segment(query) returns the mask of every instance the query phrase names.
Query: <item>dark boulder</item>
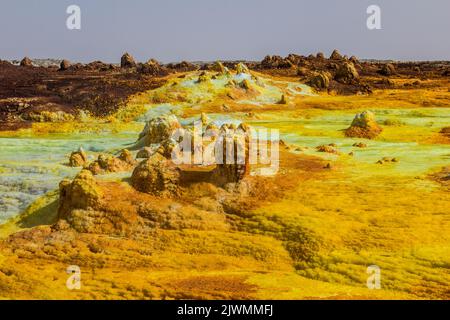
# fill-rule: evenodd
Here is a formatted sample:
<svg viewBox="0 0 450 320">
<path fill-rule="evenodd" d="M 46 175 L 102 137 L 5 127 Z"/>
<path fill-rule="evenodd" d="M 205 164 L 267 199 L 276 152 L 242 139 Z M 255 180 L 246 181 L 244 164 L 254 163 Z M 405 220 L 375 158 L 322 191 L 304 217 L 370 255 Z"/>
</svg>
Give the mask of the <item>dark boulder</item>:
<svg viewBox="0 0 450 320">
<path fill-rule="evenodd" d="M 33 66 L 32 60 L 30 58 L 26 57 L 25 57 L 21 60 L 20 65 L 20 66 L 24 67 L 28 67 Z"/>
<path fill-rule="evenodd" d="M 65 71 L 69 69 L 71 65 L 71 63 L 67 60 L 63 60 L 60 64 L 60 69 L 58 70 L 63 71 Z"/>
<path fill-rule="evenodd" d="M 125 53 L 121 58 L 121 67 L 124 68 L 131 68 L 136 67 L 136 63 L 134 59 L 129 53 Z"/>
</svg>

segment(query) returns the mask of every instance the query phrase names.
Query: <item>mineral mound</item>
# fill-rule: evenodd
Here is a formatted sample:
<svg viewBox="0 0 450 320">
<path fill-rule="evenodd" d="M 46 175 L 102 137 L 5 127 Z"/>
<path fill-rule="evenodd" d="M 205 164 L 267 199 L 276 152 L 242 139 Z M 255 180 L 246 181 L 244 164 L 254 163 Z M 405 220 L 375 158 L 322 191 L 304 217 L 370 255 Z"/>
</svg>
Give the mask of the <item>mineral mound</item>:
<svg viewBox="0 0 450 320">
<path fill-rule="evenodd" d="M 382 132 L 382 128 L 378 125 L 375 119 L 375 115 L 370 111 L 364 111 L 364 112 L 357 114 L 353 120 L 350 127 L 344 131 L 347 137 L 354 137 L 372 139 L 378 136 Z"/>
<path fill-rule="evenodd" d="M 71 153 L 69 160 L 69 165 L 72 167 L 80 167 L 84 166 L 87 162 L 88 160 L 87 155 L 83 149 L 83 148 L 80 147 L 79 150 L 76 151 Z"/>
<path fill-rule="evenodd" d="M 160 143 L 170 138 L 172 134 L 176 129 L 180 129 L 181 125 L 175 115 L 170 115 L 168 116 L 163 116 L 152 119 L 148 121 L 143 130 L 140 134 L 136 146 L 142 147 L 151 145 L 152 144 Z"/>
</svg>

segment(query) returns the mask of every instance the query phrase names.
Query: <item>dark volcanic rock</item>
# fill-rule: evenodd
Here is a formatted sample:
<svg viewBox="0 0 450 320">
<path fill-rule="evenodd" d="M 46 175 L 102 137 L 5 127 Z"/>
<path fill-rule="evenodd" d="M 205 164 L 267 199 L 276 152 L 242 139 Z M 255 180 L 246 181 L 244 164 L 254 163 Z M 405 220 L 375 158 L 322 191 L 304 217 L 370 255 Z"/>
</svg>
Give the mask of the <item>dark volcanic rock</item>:
<svg viewBox="0 0 450 320">
<path fill-rule="evenodd" d="M 332 53 L 330 57 L 330 59 L 335 60 L 339 60 L 343 59 L 343 57 L 337 49 L 335 49 Z"/>
<path fill-rule="evenodd" d="M 335 76 L 335 80 L 342 83 L 350 83 L 351 81 L 359 78 L 359 75 L 353 63 L 345 62 L 337 69 Z"/>
<path fill-rule="evenodd" d="M 60 65 L 60 66 L 59 70 L 62 71 L 68 70 L 69 69 L 71 65 L 70 61 L 66 60 L 63 60 Z"/>
<path fill-rule="evenodd" d="M 169 73 L 167 71 L 158 61 L 154 59 L 150 59 L 144 64 L 139 64 L 138 67 L 138 72 L 143 74 L 154 75 L 161 75 Z"/>
<path fill-rule="evenodd" d="M 296 54 L 292 54 L 291 52 L 285 59 L 292 63 L 294 65 L 299 65 L 304 59 L 304 57 Z"/>
<path fill-rule="evenodd" d="M 328 72 L 318 72 L 313 75 L 307 82 L 307 84 L 315 88 L 320 90 L 328 88 L 330 84 L 331 76 Z"/>
<path fill-rule="evenodd" d="M 25 57 L 21 60 L 20 65 L 20 66 L 25 67 L 33 66 L 32 60 L 30 58 L 26 57 Z"/>
<path fill-rule="evenodd" d="M 394 65 L 390 63 L 387 63 L 382 66 L 378 72 L 383 75 L 388 76 L 390 76 L 396 73 L 396 70 Z"/>
<path fill-rule="evenodd" d="M 320 52 L 318 54 L 317 52 L 316 58 L 319 59 L 325 59 L 324 53 Z"/>
<path fill-rule="evenodd" d="M 183 61 L 179 63 L 171 63 L 166 65 L 167 68 L 170 69 L 183 72 L 194 71 L 199 69 L 198 66 L 192 63 L 185 61 Z"/>
<path fill-rule="evenodd" d="M 136 63 L 134 59 L 129 53 L 125 53 L 121 58 L 121 67 L 124 68 L 131 68 L 136 67 Z"/>
<path fill-rule="evenodd" d="M 352 56 L 349 58 L 350 62 L 352 62 L 354 64 L 358 64 L 359 62 L 356 56 Z"/>
<path fill-rule="evenodd" d="M 282 58 L 281 56 L 276 56 L 278 55 L 272 56 L 268 55 L 262 60 L 260 64 L 262 68 L 272 68 L 276 69 L 278 68 L 282 69 L 289 68 L 293 67 L 294 65 L 290 60 Z"/>
<path fill-rule="evenodd" d="M 83 69 L 91 71 L 104 71 L 113 70 L 112 65 L 105 63 L 101 61 L 94 61 L 82 67 Z"/>
</svg>

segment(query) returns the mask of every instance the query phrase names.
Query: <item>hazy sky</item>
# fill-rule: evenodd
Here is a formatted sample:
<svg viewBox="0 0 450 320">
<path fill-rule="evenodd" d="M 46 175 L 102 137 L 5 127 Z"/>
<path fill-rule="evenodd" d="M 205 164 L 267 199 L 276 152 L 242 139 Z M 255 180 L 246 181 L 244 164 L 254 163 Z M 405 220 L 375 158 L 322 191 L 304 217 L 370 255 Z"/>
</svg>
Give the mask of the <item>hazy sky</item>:
<svg viewBox="0 0 450 320">
<path fill-rule="evenodd" d="M 19 59 L 26 55 L 35 58 L 66 58 L 70 60 L 86 62 L 96 60 L 118 62 L 122 53 L 127 50 L 138 60 L 143 61 L 152 57 L 164 62 L 188 60 L 245 59 L 260 60 L 267 54 L 277 54 L 285 56 L 289 53 L 307 54 L 322 51 L 328 55 L 335 47 L 343 53 L 364 58 L 388 58 L 406 60 L 450 60 L 450 0 L 230 0 L 10 0 L 0 0 L 0 59 Z M 367 8 L 371 3 L 381 6 L 382 30 L 368 30 L 366 26 Z M 66 8 L 73 3 L 81 7 L 81 30 L 67 30 L 66 25 Z"/>
</svg>

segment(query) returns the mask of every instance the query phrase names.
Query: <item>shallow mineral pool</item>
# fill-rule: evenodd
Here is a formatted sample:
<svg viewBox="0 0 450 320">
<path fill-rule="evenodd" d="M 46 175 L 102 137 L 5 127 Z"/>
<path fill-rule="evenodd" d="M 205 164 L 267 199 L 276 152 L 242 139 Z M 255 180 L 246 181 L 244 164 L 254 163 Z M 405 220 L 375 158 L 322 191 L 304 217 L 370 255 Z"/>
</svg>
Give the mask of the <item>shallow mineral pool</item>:
<svg viewBox="0 0 450 320">
<path fill-rule="evenodd" d="M 301 118 L 291 121 L 256 122 L 253 124 L 279 129 L 281 137 L 287 142 L 296 146 L 303 147 L 301 152 L 308 154 L 318 155 L 331 161 L 336 160 L 341 157 L 347 157 L 349 162 L 354 164 L 347 168 L 347 172 L 358 178 L 369 178 L 377 176 L 390 176 L 394 179 L 402 176 L 415 177 L 422 176 L 450 164 L 450 145 L 425 143 L 416 140 L 425 137 L 430 137 L 438 132 L 443 127 L 450 125 L 450 108 L 429 108 L 420 110 L 414 109 L 378 109 L 374 110 L 377 120 L 384 128 L 383 134 L 375 140 L 348 138 L 343 135 L 342 131 L 348 127 L 357 111 L 327 111 L 323 114 L 312 118 Z M 315 149 L 318 145 L 334 143 L 343 156 L 317 152 Z M 399 159 L 397 163 L 384 164 L 382 165 L 375 163 L 384 157 Z M 352 147 L 355 142 L 362 142 L 366 144 L 367 148 Z M 388 120 L 395 121 L 398 125 L 390 126 L 382 125 Z M 353 151 L 353 157 L 346 156 Z"/>
<path fill-rule="evenodd" d="M 44 138 L 0 138 L 0 223 L 4 222 L 9 218 L 18 214 L 22 211 L 36 199 L 49 191 L 55 190 L 62 179 L 68 177 L 73 177 L 80 169 L 66 166 L 70 153 L 82 146 L 88 153 L 92 159 L 96 153 L 107 151 L 111 152 L 125 147 L 136 139 L 136 133 L 131 133 L 116 135 L 105 134 L 94 136 L 92 134 L 67 136 L 48 136 Z"/>
</svg>

